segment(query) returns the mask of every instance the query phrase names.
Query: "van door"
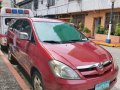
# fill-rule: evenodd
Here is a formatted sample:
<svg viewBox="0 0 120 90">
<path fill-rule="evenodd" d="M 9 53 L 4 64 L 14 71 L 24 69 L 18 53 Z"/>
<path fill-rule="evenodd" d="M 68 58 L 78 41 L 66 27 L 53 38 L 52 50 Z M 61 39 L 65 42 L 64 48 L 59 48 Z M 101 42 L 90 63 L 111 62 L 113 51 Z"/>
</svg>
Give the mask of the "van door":
<svg viewBox="0 0 120 90">
<path fill-rule="evenodd" d="M 20 31 L 22 27 L 21 26 L 23 21 L 21 20 L 17 20 L 9 29 L 7 37 L 8 37 L 8 43 L 13 46 L 12 47 L 13 51 L 12 49 L 13 53 L 12 53 L 15 58 L 16 58 L 19 63 L 21 63 L 20 59 L 21 57 L 20 52 L 19 54 L 19 49 L 17 45 L 18 42 L 19 44 L 19 38 L 17 37 L 17 33 L 20 32 Z"/>
</svg>

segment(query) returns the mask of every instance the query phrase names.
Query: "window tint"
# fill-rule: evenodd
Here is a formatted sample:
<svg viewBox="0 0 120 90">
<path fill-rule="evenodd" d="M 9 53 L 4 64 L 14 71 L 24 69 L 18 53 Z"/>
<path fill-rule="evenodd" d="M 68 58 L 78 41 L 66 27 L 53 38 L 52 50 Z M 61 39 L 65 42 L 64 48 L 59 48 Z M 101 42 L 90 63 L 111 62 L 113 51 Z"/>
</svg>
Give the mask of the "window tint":
<svg viewBox="0 0 120 90">
<path fill-rule="evenodd" d="M 32 29 L 29 22 L 26 20 L 17 20 L 12 26 L 12 28 L 17 30 L 21 32 L 25 32 L 28 33 L 29 38 L 31 35 L 31 31 Z"/>
<path fill-rule="evenodd" d="M 12 26 L 12 28 L 20 31 L 22 29 L 22 25 L 23 21 L 21 20 L 17 20 Z"/>
<path fill-rule="evenodd" d="M 28 33 L 29 37 L 31 35 L 31 31 L 32 29 L 30 23 L 26 20 L 24 20 L 22 26 L 22 30 L 20 31 Z"/>
</svg>

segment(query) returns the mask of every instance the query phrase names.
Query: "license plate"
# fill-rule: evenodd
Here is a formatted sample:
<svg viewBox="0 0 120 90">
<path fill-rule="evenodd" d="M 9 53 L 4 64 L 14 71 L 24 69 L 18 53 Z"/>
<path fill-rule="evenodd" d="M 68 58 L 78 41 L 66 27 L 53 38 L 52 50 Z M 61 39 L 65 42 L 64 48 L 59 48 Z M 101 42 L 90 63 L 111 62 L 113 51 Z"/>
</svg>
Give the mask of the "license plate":
<svg viewBox="0 0 120 90">
<path fill-rule="evenodd" d="M 96 85 L 95 88 L 95 90 L 105 90 L 109 89 L 110 83 L 110 81 L 107 81 Z"/>
</svg>

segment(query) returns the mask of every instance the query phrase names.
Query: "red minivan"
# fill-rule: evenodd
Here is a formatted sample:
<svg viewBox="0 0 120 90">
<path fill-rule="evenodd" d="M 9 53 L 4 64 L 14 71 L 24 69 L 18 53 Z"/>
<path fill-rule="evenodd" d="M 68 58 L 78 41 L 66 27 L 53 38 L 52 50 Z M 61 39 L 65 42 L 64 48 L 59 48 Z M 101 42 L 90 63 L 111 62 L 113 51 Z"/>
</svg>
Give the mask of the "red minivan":
<svg viewBox="0 0 120 90">
<path fill-rule="evenodd" d="M 14 60 L 11 58 L 15 58 L 20 65 L 25 69 L 31 78 L 34 90 L 108 90 L 112 88 L 117 80 L 118 68 L 118 67 L 115 62 L 110 53 L 101 47 L 92 42 L 81 33 L 79 32 L 72 26 L 67 23 L 57 20 L 46 19 L 38 18 L 25 18 L 23 19 L 18 19 L 13 25 L 9 27 L 8 36 L 7 41 L 8 39 L 8 47 L 9 45 L 8 54 L 8 59 L 10 60 Z"/>
</svg>

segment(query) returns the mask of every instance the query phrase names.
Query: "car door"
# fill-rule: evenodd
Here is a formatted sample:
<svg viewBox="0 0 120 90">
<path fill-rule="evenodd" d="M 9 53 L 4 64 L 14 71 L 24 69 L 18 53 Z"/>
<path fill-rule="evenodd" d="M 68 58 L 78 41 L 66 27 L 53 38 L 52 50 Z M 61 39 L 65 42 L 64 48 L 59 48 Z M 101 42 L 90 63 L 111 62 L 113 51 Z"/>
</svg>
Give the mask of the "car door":
<svg viewBox="0 0 120 90">
<path fill-rule="evenodd" d="M 16 40 L 16 44 L 18 51 L 17 53 L 19 53 L 19 61 L 22 67 L 23 67 L 28 73 L 32 62 L 30 61 L 32 61 L 30 55 L 29 57 L 28 52 L 30 45 L 30 41 L 32 32 L 32 28 L 31 24 L 29 20 L 25 19 L 24 21 L 23 19 L 22 30 L 19 32 L 23 32 L 28 34 L 29 38 L 28 40 L 23 40 L 19 38 Z"/>
<path fill-rule="evenodd" d="M 13 25 L 9 27 L 8 34 L 7 33 L 8 40 L 7 40 L 9 45 L 11 45 L 13 50 L 13 54 L 12 52 L 13 56 L 18 60 L 19 63 L 19 60 L 21 56 L 20 57 L 18 46 L 17 48 L 16 44 L 19 40 L 18 36 L 17 38 L 18 31 L 19 33 L 22 28 L 21 26 L 23 22 L 23 20 L 17 20 Z"/>
</svg>

